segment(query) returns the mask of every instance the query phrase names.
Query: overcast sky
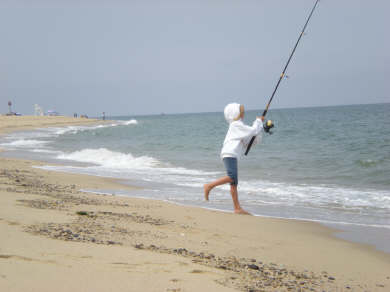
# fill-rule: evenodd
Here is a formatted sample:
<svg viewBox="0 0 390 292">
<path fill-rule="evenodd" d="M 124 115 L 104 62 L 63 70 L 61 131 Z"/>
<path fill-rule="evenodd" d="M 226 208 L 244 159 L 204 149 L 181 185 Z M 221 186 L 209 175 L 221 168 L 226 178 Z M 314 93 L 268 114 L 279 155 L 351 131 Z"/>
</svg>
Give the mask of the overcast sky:
<svg viewBox="0 0 390 292">
<path fill-rule="evenodd" d="M 244 104 L 250 109 L 263 109 L 274 87 L 315 0 L 139 0 L 95 0 L 91 1 L 61 0 L 0 0 L 0 113 L 8 112 L 7 101 L 12 100 L 14 111 L 32 115 L 35 102 L 46 110 L 53 109 L 65 114 L 79 113 L 96 116 L 105 111 L 107 115 L 125 115 L 219 111 L 229 102 L 234 101 Z M 276 108 L 390 102 L 389 68 L 390 62 L 390 0 L 321 0 L 288 70 L 289 78 L 283 81 L 272 106 Z"/>
</svg>

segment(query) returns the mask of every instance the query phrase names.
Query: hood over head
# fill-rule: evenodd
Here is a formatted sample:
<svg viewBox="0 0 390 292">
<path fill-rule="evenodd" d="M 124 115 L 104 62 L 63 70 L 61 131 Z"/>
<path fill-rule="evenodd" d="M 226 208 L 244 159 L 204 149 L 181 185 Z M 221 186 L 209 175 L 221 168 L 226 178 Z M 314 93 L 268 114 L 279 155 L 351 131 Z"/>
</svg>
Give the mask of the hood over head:
<svg viewBox="0 0 390 292">
<path fill-rule="evenodd" d="M 240 117 L 240 104 L 236 103 L 231 103 L 227 105 L 224 110 L 224 114 L 226 121 L 230 123 L 236 120 Z"/>
</svg>

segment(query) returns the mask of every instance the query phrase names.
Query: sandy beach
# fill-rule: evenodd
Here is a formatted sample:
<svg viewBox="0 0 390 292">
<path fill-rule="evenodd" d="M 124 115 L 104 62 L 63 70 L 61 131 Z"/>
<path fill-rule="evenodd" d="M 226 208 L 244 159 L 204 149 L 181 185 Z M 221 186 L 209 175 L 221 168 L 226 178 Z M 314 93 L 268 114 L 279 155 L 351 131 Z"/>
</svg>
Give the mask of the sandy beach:
<svg viewBox="0 0 390 292">
<path fill-rule="evenodd" d="M 9 133 L 13 131 L 34 129 L 35 128 L 41 128 L 53 126 L 53 127 L 57 127 L 73 125 L 84 125 L 100 123 L 104 123 L 104 121 L 95 119 L 79 118 L 74 118 L 62 116 L 10 116 L 0 115 L 0 134 Z"/>
<path fill-rule="evenodd" d="M 371 246 L 349 242 L 335 237 L 336 231 L 316 223 L 238 215 L 192 207 L 181 206 L 160 201 L 87 193 L 79 190 L 86 189 L 106 189 L 121 190 L 129 187 L 116 180 L 90 176 L 46 171 L 33 166 L 48 165 L 41 162 L 0 157 L 0 291 L 228 291 L 390 291 L 390 255 L 376 250 Z M 94 123 L 100 121 L 60 117 L 0 117 L 0 135 L 19 130 L 53 126 Z M 204 196 L 200 188 L 198 196 Z"/>
</svg>

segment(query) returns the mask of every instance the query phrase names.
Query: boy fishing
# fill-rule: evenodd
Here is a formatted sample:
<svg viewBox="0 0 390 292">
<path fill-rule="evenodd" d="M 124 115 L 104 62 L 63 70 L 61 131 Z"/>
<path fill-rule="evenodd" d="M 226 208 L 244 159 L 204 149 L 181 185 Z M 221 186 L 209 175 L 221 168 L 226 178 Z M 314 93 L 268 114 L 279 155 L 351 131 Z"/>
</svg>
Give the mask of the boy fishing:
<svg viewBox="0 0 390 292">
<path fill-rule="evenodd" d="M 245 113 L 244 106 L 236 103 L 231 103 L 226 106 L 224 110 L 225 119 L 229 124 L 229 128 L 226 135 L 221 152 L 221 156 L 227 173 L 227 175 L 218 179 L 213 182 L 204 185 L 204 192 L 205 200 L 208 201 L 210 192 L 214 187 L 225 184 L 230 183 L 230 191 L 234 206 L 234 213 L 239 214 L 249 214 L 248 212 L 241 208 L 238 198 L 237 186 L 238 184 L 238 176 L 237 161 L 243 154 L 250 140 L 253 136 L 257 136 L 256 140 L 259 140 L 259 134 L 261 134 L 263 127 L 264 116 L 257 117 L 252 126 L 245 125 L 243 122 L 244 115 Z"/>
</svg>

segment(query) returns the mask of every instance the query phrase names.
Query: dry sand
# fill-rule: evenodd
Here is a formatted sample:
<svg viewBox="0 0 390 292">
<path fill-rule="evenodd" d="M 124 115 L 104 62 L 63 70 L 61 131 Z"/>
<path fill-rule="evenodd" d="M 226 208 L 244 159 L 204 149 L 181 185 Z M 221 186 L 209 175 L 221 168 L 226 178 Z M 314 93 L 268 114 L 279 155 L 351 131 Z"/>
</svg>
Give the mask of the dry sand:
<svg viewBox="0 0 390 292">
<path fill-rule="evenodd" d="M 390 291 L 390 256 L 371 247 L 338 239 L 333 236 L 334 231 L 316 223 L 245 216 L 176 205 L 158 201 L 83 193 L 79 189 L 119 189 L 130 188 L 117 181 L 89 176 L 51 172 L 31 167 L 42 163 L 24 160 L 0 158 L 0 291 Z M 39 123 L 39 118 L 26 118 L 19 124 L 8 119 L 0 116 L 0 133 L 25 128 L 68 124 L 66 118 L 57 124 L 55 118 Z"/>
<path fill-rule="evenodd" d="M 95 124 L 98 122 L 102 123 L 103 121 L 95 119 L 78 118 L 74 118 L 62 116 L 10 116 L 0 115 L 0 133 L 8 133 L 14 131 L 21 130 L 25 130 L 37 128 L 41 128 L 53 126 L 57 127 L 73 125 L 82 125 Z"/>
</svg>

